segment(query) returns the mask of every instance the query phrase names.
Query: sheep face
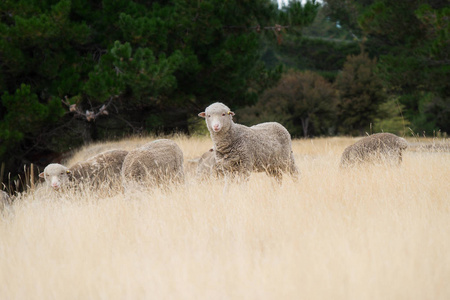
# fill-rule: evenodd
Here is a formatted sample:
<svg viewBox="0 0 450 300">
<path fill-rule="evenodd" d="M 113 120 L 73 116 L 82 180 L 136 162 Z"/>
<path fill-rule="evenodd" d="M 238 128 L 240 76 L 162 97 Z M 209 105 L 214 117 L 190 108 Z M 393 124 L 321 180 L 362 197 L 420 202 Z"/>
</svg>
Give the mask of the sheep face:
<svg viewBox="0 0 450 300">
<path fill-rule="evenodd" d="M 40 173 L 39 176 L 40 178 L 44 178 L 48 186 L 53 188 L 54 190 L 58 190 L 63 187 L 63 186 L 69 182 L 69 176 L 70 172 L 67 167 L 64 166 L 59 164 L 49 164 L 44 170 L 44 172 Z"/>
<path fill-rule="evenodd" d="M 201 117 L 205 118 L 208 129 L 211 133 L 217 133 L 227 131 L 230 127 L 232 122 L 232 118 L 235 114 L 225 105 L 221 103 L 217 102 L 217 103 L 212 104 L 206 108 L 205 112 L 202 112 L 198 114 Z"/>
</svg>

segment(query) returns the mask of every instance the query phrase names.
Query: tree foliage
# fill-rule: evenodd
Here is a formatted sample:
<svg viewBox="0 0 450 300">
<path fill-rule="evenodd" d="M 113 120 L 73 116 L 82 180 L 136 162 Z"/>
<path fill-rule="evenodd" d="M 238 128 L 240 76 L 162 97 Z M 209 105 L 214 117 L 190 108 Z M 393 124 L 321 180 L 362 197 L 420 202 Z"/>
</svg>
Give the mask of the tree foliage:
<svg viewBox="0 0 450 300">
<path fill-rule="evenodd" d="M 376 60 L 369 58 L 367 53 L 362 52 L 361 54 L 354 56 L 349 56 L 341 74 L 337 78 L 335 84 L 338 94 L 338 111 L 339 123 L 343 127 L 341 132 L 353 134 L 357 131 L 361 136 L 366 131 L 377 115 L 380 104 L 386 100 L 386 96 L 383 90 L 382 82 L 376 73 Z"/>
<path fill-rule="evenodd" d="M 281 63 L 289 68 L 293 68 L 301 70 L 311 70 L 317 72 L 332 82 L 338 73 L 342 68 L 347 56 L 360 53 L 360 47 L 357 40 L 355 40 L 349 31 L 341 28 L 336 27 L 336 22 L 331 21 L 325 14 L 325 9 L 320 7 L 314 20 L 310 25 L 302 28 L 300 34 L 290 31 L 285 33 L 282 44 L 266 43 L 263 44 L 264 53 L 262 59 L 268 67 L 272 67 Z"/>
<path fill-rule="evenodd" d="M 396 134 L 400 136 L 406 136 L 409 132 L 410 122 L 404 117 L 402 113 L 404 109 L 400 103 L 399 104 L 398 98 L 392 97 L 387 100 L 387 101 L 380 104 L 378 114 L 374 121 L 373 127 L 370 133 L 387 132 Z"/>
<path fill-rule="evenodd" d="M 450 101 L 448 77 L 450 70 L 449 58 L 450 44 L 449 34 L 450 24 L 450 9 L 446 0 L 431 0 L 427 1 L 411 0 L 392 1 L 382 0 L 348 1 L 344 0 L 325 0 L 328 15 L 359 34 L 364 42 L 364 46 L 370 54 L 378 58 L 378 68 L 380 76 L 388 89 L 388 93 L 398 98 L 405 110 L 405 117 L 411 120 L 411 126 L 414 131 L 429 133 L 439 130 L 450 132 L 450 128 L 446 117 L 450 108 Z"/>
<path fill-rule="evenodd" d="M 5 154 L 14 145 L 21 142 L 26 139 L 29 139 L 38 134 L 41 128 L 47 123 L 55 122 L 64 112 L 61 107 L 59 99 L 53 98 L 46 104 L 39 103 L 37 95 L 31 92 L 30 86 L 24 84 L 13 94 L 5 92 L 1 98 L 2 104 L 9 112 L 0 123 L 0 139 L 2 142 L 0 145 L 0 156 Z"/>
<path fill-rule="evenodd" d="M 258 105 L 241 110 L 237 116 L 239 120 L 247 124 L 251 125 L 266 121 L 276 121 L 284 124 L 293 135 L 306 137 L 310 136 L 331 134 L 333 130 L 336 100 L 335 91 L 331 84 L 318 74 L 310 71 L 301 72 L 291 70 L 283 75 L 277 85 L 265 91 L 261 96 Z"/>
</svg>

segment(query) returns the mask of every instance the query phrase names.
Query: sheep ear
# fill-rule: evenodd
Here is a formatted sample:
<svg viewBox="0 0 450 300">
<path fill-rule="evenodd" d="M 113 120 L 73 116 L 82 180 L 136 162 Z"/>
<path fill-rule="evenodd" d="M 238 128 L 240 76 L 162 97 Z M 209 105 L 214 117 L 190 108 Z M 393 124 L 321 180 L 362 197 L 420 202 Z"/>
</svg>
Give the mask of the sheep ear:
<svg viewBox="0 0 450 300">
<path fill-rule="evenodd" d="M 44 178 L 45 176 L 44 177 L 44 172 L 41 172 L 39 175 L 40 178 Z"/>
<path fill-rule="evenodd" d="M 236 115 L 235 114 L 234 112 L 230 111 L 228 111 L 228 114 L 232 116 Z"/>
<path fill-rule="evenodd" d="M 202 112 L 197 115 L 200 117 L 205 118 L 206 117 L 206 113 L 204 112 Z"/>
</svg>

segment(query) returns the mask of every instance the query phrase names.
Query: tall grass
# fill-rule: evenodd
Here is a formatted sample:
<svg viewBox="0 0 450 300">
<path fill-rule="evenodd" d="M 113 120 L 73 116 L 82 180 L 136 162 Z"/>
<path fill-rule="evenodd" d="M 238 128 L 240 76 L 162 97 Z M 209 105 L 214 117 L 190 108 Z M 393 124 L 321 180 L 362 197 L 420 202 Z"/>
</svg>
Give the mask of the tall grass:
<svg viewBox="0 0 450 300">
<path fill-rule="evenodd" d="M 337 168 L 342 150 L 355 140 L 348 138 L 323 139 L 294 141 L 294 152 L 302 178 L 296 183 L 286 177 L 281 187 L 263 174 L 253 174 L 249 183 L 243 186 L 233 185 L 225 197 L 222 193 L 222 183 L 214 181 L 198 182 L 189 174 L 187 185 L 165 192 L 119 194 L 106 198 L 87 192 L 56 194 L 38 188 L 15 200 L 13 214 L 3 214 L 0 224 L 0 299 L 450 299 L 450 198 L 449 194 L 450 154 L 443 152 L 406 152 L 401 167 L 373 166 L 342 172 Z M 184 152 L 186 160 L 200 155 L 212 146 L 209 138 L 173 137 Z M 134 139 L 135 146 L 147 140 Z"/>
</svg>

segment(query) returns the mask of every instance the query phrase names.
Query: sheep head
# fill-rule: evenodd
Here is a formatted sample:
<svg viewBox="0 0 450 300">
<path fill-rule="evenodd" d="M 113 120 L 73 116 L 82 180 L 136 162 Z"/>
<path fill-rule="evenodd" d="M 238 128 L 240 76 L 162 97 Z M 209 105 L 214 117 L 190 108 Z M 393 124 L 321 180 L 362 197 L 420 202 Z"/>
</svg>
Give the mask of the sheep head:
<svg viewBox="0 0 450 300">
<path fill-rule="evenodd" d="M 198 113 L 198 116 L 205 118 L 208 129 L 211 133 L 215 133 L 224 132 L 228 131 L 233 122 L 232 117 L 236 114 L 230 110 L 227 106 L 221 103 L 217 102 L 212 104 L 206 108 L 205 112 Z"/>
<path fill-rule="evenodd" d="M 66 167 L 62 165 L 58 164 L 49 164 L 44 170 L 44 172 L 40 173 L 39 176 L 40 178 L 44 178 L 48 186 L 53 188 L 54 190 L 58 190 L 62 188 L 69 180 L 69 175 L 71 174 L 70 170 Z"/>
</svg>

